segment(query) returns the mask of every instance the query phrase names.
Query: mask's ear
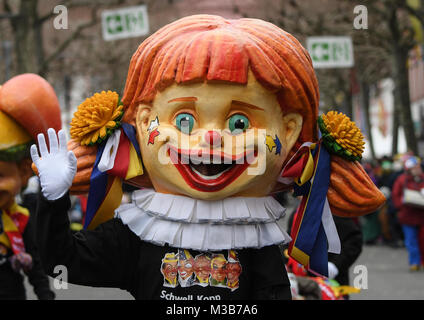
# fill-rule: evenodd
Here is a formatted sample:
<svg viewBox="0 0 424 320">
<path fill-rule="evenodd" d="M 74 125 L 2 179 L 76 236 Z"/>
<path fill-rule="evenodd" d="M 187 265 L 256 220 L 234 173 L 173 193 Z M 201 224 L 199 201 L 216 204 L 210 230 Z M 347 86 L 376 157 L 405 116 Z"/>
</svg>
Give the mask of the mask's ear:
<svg viewBox="0 0 424 320">
<path fill-rule="evenodd" d="M 31 169 L 32 160 L 28 158 L 24 158 L 17 164 L 18 166 L 18 168 L 21 179 L 22 188 L 26 187 L 28 182 L 29 178 L 34 174 L 32 168 Z"/>
<path fill-rule="evenodd" d="M 134 120 L 137 133 L 137 138 L 141 147 L 142 141 L 142 137 L 139 135 L 143 135 L 147 130 L 149 123 L 149 118 L 151 111 L 151 106 L 145 104 L 141 104 L 136 107 L 136 115 Z M 129 180 L 124 181 L 128 184 L 141 188 L 143 187 L 148 188 L 154 188 L 151 182 L 147 171 L 145 169 L 143 174 Z"/>
<path fill-rule="evenodd" d="M 149 118 L 151 111 L 151 106 L 145 104 L 141 104 L 137 106 L 136 119 L 136 128 L 138 133 L 142 134 L 147 131 L 147 130 L 149 123 Z"/>
<path fill-rule="evenodd" d="M 303 117 L 298 113 L 289 113 L 283 116 L 284 130 L 282 136 L 282 141 L 285 161 L 289 161 L 287 157 L 291 154 L 290 152 L 293 147 L 298 139 L 300 134 L 302 130 L 303 121 Z M 278 182 L 275 186 L 272 192 L 277 192 L 290 190 L 292 188 L 291 185 L 286 185 Z"/>
<path fill-rule="evenodd" d="M 290 153 L 290 149 L 291 150 L 298 139 L 302 129 L 303 121 L 303 117 L 298 113 L 290 113 L 288 114 L 283 116 L 283 120 L 285 131 L 283 135 L 284 139 L 285 139 L 284 144 L 286 152 L 287 152 L 286 156 Z"/>
</svg>

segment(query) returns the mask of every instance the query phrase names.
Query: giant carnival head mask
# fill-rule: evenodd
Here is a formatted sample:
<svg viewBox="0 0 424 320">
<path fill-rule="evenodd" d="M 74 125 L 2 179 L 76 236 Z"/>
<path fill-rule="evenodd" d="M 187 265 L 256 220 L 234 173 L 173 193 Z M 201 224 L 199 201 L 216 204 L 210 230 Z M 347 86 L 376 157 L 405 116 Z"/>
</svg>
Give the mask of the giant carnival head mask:
<svg viewBox="0 0 424 320">
<path fill-rule="evenodd" d="M 315 138 L 318 97 L 317 83 L 309 55 L 295 38 L 270 23 L 254 19 L 226 20 L 220 17 L 204 15 L 184 18 L 161 29 L 142 44 L 132 58 L 123 101 L 129 107 L 124 118 L 135 124 L 144 165 L 154 187 L 158 192 L 182 194 L 201 199 L 220 199 L 231 196 L 266 196 L 273 190 L 284 162 L 296 143 Z"/>
<path fill-rule="evenodd" d="M 120 121 L 134 126 L 143 165 L 143 174 L 131 179 L 125 172 L 121 176 L 133 185 L 154 187 L 157 192 L 183 195 L 203 200 L 215 200 L 238 196 L 259 197 L 292 185 L 283 183 L 278 179 L 282 170 L 305 144 L 318 142 L 318 128 L 317 124 L 319 95 L 317 81 L 309 54 L 294 37 L 271 23 L 256 19 L 228 20 L 218 16 L 197 15 L 184 18 L 165 26 L 141 43 L 131 60 L 121 105 L 119 106 L 117 95 L 113 97 L 112 107 L 93 113 L 88 121 L 87 113 L 93 103 L 102 106 L 106 105 L 103 99 L 113 93 L 105 91 L 99 96 L 88 99 L 74 116 L 75 124 L 71 130 L 70 148 L 89 161 L 81 162 L 71 192 L 88 192 L 92 163 L 96 157 L 96 148 L 83 146 L 106 138 L 108 132 Z M 333 213 L 341 215 L 359 215 L 377 209 L 384 200 L 358 163 L 331 156 L 331 176 L 328 197 Z M 324 135 L 333 139 L 338 153 L 342 150 L 352 159 L 358 159 L 363 147 L 362 136 L 349 120 L 332 114 L 322 121 Z M 109 118 L 98 124 L 94 123 L 102 114 L 109 114 Z M 117 141 L 123 138 L 113 137 Z"/>
</svg>

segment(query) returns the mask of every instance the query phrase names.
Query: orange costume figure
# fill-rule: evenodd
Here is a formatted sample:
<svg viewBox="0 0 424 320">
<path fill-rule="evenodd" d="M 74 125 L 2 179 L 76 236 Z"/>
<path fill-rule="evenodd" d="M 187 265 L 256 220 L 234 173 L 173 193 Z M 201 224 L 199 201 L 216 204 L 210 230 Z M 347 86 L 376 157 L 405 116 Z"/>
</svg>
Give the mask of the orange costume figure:
<svg viewBox="0 0 424 320">
<path fill-rule="evenodd" d="M 364 144 L 361 132 L 346 116 L 333 112 L 318 118 L 319 95 L 317 82 L 309 54 L 294 37 L 271 23 L 256 19 L 228 20 L 214 15 L 197 15 L 181 19 L 163 27 L 141 43 L 131 59 L 122 100 L 112 91 L 97 93 L 80 105 L 71 123 L 71 140 L 68 145 L 69 152 L 64 149 L 64 132 L 49 131 L 49 144 L 60 145 L 59 152 L 48 152 L 44 135 L 39 136 L 39 149 L 32 149 L 34 163 L 40 175 L 45 199 L 41 199 L 45 213 L 40 219 L 49 222 L 40 223 L 40 231 L 74 248 L 70 254 L 57 251 L 46 240 L 44 250 L 49 253 L 49 267 L 62 258 L 84 267 L 88 258 L 80 247 L 96 247 L 103 238 L 110 247 L 107 261 L 115 250 L 120 257 L 138 265 L 136 259 L 155 256 L 158 260 L 171 250 L 197 250 L 194 268 L 197 278 L 204 286 L 180 287 L 161 290 L 160 273 L 149 290 L 141 286 L 148 280 L 136 275 L 139 285 L 130 286 L 131 293 L 138 298 L 159 298 L 203 296 L 226 298 L 290 298 L 290 287 L 278 245 L 290 243 L 290 254 L 310 269 L 323 274 L 327 273 L 327 239 L 331 253 L 339 251 L 340 246 L 332 215 L 356 216 L 376 210 L 385 200 L 359 164 Z M 223 255 L 230 250 L 237 250 L 241 272 L 236 290 L 204 284 L 207 256 Z M 70 238 L 52 227 L 64 223 L 64 216 L 49 214 L 51 210 L 66 211 L 67 191 L 77 193 L 89 192 L 84 237 Z M 284 216 L 284 208 L 271 196 L 274 192 L 292 189 L 304 198 L 290 237 L 277 222 Z M 73 273 L 76 282 L 100 285 L 106 282 L 126 287 L 106 270 L 95 274 L 84 268 L 85 275 Z M 134 191 L 131 204 L 119 206 L 122 180 L 144 189 Z M 63 179 L 58 181 L 49 163 L 64 162 Z M 260 287 L 260 283 L 273 283 L 268 288 Z M 116 243 L 111 243 L 116 233 L 120 235 Z M 125 254 L 130 246 L 133 254 Z M 99 248 L 99 263 L 103 256 Z M 117 265 L 115 272 L 123 272 Z"/>
<path fill-rule="evenodd" d="M 53 89 L 47 81 L 35 74 L 22 74 L 12 78 L 0 87 L 0 224 L 0 299 L 25 299 L 26 297 L 21 270 L 27 275 L 39 299 L 54 299 L 54 294 L 49 287 L 49 281 L 43 270 L 33 236 L 34 226 L 30 219 L 30 212 L 34 213 L 35 207 L 25 208 L 17 204 L 15 198 L 22 190 L 26 188 L 29 180 L 33 173 L 31 169 L 30 148 L 39 132 L 46 132 L 48 128 L 61 129 L 61 123 L 59 102 Z"/>
</svg>

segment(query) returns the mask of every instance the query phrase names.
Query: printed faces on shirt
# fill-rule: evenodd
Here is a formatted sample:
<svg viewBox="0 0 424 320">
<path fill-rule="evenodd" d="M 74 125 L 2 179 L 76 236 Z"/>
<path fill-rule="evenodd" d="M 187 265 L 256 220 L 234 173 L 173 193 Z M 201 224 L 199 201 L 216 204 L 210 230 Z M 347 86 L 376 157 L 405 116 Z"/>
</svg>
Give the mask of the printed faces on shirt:
<svg viewBox="0 0 424 320">
<path fill-rule="evenodd" d="M 177 253 L 166 253 L 162 261 L 161 268 L 161 272 L 164 278 L 164 286 L 174 288 L 178 286 L 185 287 L 196 285 L 204 287 L 210 286 L 227 288 L 234 292 L 239 286 L 239 277 L 242 271 L 241 265 L 237 257 L 237 253 L 233 250 L 229 250 L 226 258 L 224 254 L 204 253 L 200 254 L 193 257 L 189 250 L 184 250 L 180 249 Z"/>
</svg>

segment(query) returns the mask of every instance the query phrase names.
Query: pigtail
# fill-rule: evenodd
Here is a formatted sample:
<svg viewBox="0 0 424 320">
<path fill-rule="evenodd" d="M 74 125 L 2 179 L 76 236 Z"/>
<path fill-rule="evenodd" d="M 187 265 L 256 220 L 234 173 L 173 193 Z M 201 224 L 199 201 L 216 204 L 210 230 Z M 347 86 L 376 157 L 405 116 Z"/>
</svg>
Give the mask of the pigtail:
<svg viewBox="0 0 424 320">
<path fill-rule="evenodd" d="M 331 165 L 330 183 L 327 195 L 331 210 L 334 215 L 346 217 L 360 216 L 374 211 L 383 205 L 386 199 L 382 193 L 371 180 L 361 165 L 358 161 L 348 161 L 339 156 L 331 155 Z"/>
<path fill-rule="evenodd" d="M 331 211 L 334 215 L 344 217 L 355 217 L 364 215 L 375 211 L 383 205 L 386 200 L 385 197 L 372 181 L 361 165 L 358 161 L 350 161 L 336 155 L 331 155 L 330 168 L 330 181 L 327 193 L 327 197 Z M 289 180 L 291 182 L 282 182 L 279 180 L 272 193 L 282 192 L 291 190 L 295 184 Z"/>
<path fill-rule="evenodd" d="M 313 182 L 314 188 L 317 184 L 322 190 L 326 190 L 326 194 L 331 211 L 335 215 L 345 217 L 361 216 L 375 211 L 383 205 L 386 199 L 370 178 L 361 165 L 360 162 L 364 148 L 363 136 L 358 127 L 345 115 L 331 110 L 329 113 L 321 115 L 317 121 L 321 136 L 318 142 L 304 142 L 301 146 L 299 140 L 290 152 L 278 181 L 276 190 L 283 190 L 293 186 L 296 195 L 307 195 L 303 192 L 310 189 L 302 187 L 309 181 Z M 315 180 L 314 172 L 320 169 L 326 171 L 329 176 L 320 176 L 323 181 Z M 321 147 L 328 155 L 321 160 L 321 152 L 317 152 L 317 146 Z"/>
<path fill-rule="evenodd" d="M 374 211 L 384 204 L 386 200 L 384 196 L 371 180 L 359 162 L 361 159 L 365 144 L 363 135 L 355 123 L 351 121 L 348 117 L 341 113 L 331 111 L 318 118 L 318 123 L 322 136 L 321 140 L 326 149 L 332 154 L 330 164 L 330 182 L 327 197 L 333 214 L 340 216 L 360 216 Z"/>
<path fill-rule="evenodd" d="M 80 194 L 84 194 L 88 193 L 90 185 L 90 179 L 93 168 L 95 163 L 97 151 L 97 146 L 84 146 L 80 145 L 78 141 L 72 139 L 67 143 L 68 150 L 73 151 L 77 159 L 77 172 L 73 181 L 72 185 L 70 189 L 70 193 L 74 195 Z"/>
</svg>

